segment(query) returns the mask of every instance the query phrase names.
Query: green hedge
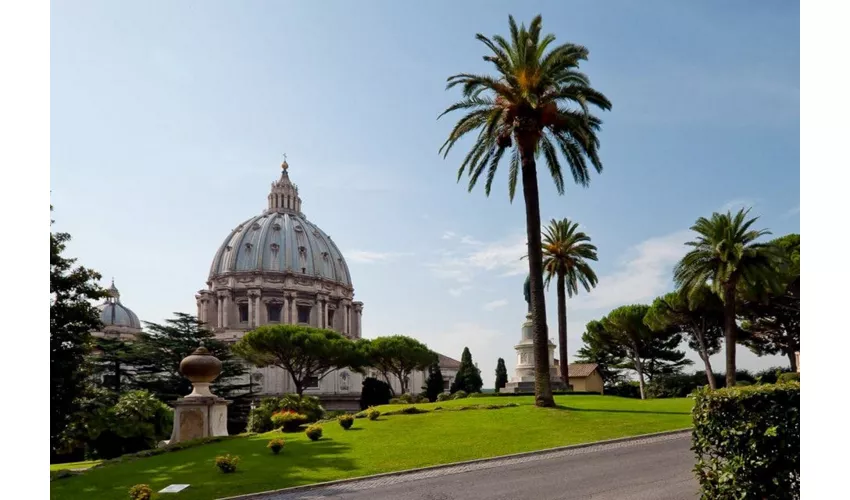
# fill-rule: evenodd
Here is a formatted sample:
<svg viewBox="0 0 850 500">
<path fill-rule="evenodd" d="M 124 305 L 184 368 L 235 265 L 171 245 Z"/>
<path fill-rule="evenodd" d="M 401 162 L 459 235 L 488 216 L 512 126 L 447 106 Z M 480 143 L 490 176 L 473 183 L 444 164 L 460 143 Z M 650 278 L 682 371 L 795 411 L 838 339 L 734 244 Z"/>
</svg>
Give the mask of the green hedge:
<svg viewBox="0 0 850 500">
<path fill-rule="evenodd" d="M 697 456 L 696 475 L 701 487 L 702 499 L 799 499 L 800 482 L 800 385 L 793 383 L 739 387 L 712 391 L 705 387 L 696 391 L 693 412 L 693 448 Z"/>
</svg>

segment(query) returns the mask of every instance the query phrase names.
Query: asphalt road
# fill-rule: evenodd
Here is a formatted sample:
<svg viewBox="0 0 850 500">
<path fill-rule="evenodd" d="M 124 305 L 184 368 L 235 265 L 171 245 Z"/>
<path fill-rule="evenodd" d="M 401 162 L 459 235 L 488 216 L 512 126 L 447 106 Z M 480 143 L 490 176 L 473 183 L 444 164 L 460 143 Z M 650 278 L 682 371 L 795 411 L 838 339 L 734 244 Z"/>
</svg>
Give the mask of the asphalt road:
<svg viewBox="0 0 850 500">
<path fill-rule="evenodd" d="M 441 470 L 416 472 L 334 485 L 304 491 L 269 495 L 264 500 L 344 499 L 349 500 L 502 500 L 528 499 L 541 500 L 559 499 L 628 500 L 680 500 L 697 498 L 698 487 L 693 475 L 694 458 L 690 448 L 690 433 L 685 433 L 633 442 L 604 445 L 537 456 L 509 459 L 469 466 L 459 466 Z"/>
</svg>

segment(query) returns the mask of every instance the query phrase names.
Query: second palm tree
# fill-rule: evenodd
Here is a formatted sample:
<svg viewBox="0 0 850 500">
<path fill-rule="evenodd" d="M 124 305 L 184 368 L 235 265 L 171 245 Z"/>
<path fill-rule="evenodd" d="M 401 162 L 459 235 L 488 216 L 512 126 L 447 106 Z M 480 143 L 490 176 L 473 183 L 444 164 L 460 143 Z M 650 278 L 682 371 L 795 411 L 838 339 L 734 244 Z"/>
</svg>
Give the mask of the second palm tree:
<svg viewBox="0 0 850 500">
<path fill-rule="evenodd" d="M 598 260 L 596 247 L 590 243 L 590 237 L 578 229 L 578 224 L 565 218 L 561 220 L 551 220 L 549 226 L 544 229 L 542 240 L 543 266 L 545 277 L 545 284 L 548 288 L 554 276 L 556 280 L 558 310 L 560 373 L 565 384 L 569 387 L 569 367 L 567 347 L 567 296 L 572 297 L 578 294 L 580 286 L 588 292 L 597 284 L 598 278 L 588 262 Z"/>
</svg>

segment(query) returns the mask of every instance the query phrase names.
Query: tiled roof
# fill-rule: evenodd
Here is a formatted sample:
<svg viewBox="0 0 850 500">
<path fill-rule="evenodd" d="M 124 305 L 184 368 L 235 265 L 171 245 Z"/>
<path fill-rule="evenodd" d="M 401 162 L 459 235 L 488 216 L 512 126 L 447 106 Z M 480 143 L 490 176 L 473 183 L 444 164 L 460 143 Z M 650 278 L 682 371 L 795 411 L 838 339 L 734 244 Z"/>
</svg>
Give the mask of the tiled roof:
<svg viewBox="0 0 850 500">
<path fill-rule="evenodd" d="M 592 363 L 571 363 L 568 368 L 569 376 L 572 377 L 585 377 L 589 376 L 598 368 L 598 364 Z M 554 366 L 559 366 L 559 360 L 554 358 Z"/>
<path fill-rule="evenodd" d="M 571 363 L 568 368 L 568 372 L 570 377 L 586 377 L 591 375 L 598 367 L 598 365 L 594 363 Z"/>
<path fill-rule="evenodd" d="M 450 358 L 442 354 L 437 353 L 439 360 L 439 364 L 440 368 L 451 369 L 457 370 L 460 366 L 460 361 Z"/>
</svg>

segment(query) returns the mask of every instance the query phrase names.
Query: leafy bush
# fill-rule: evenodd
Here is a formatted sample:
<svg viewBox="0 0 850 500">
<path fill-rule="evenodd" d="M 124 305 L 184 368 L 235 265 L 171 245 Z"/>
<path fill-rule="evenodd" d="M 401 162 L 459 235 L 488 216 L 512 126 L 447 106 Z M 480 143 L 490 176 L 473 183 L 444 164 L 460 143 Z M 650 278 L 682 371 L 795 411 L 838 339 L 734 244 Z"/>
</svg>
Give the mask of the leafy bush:
<svg viewBox="0 0 850 500">
<path fill-rule="evenodd" d="M 640 398 L 639 382 L 625 381 L 610 387 L 606 387 L 605 390 L 606 395 L 633 398 Z"/>
<path fill-rule="evenodd" d="M 787 373 L 783 373 L 778 376 L 778 382 L 780 383 L 795 382 L 799 383 L 800 379 L 800 374 L 795 372 L 791 372 Z"/>
<path fill-rule="evenodd" d="M 490 393 L 476 392 L 468 394 L 470 395 L 467 396 L 470 398 L 489 397 L 493 395 Z"/>
<path fill-rule="evenodd" d="M 740 381 L 736 381 L 736 386 L 741 387 L 751 386 L 753 385 L 751 382 L 744 380 Z"/>
<path fill-rule="evenodd" d="M 322 437 L 323 430 L 322 425 L 314 424 L 307 427 L 305 433 L 310 440 L 316 441 Z"/>
<path fill-rule="evenodd" d="M 283 410 L 272 415 L 271 420 L 274 426 L 281 428 L 286 432 L 293 432 L 298 430 L 301 425 L 308 423 L 308 419 L 305 415 L 289 410 Z"/>
<path fill-rule="evenodd" d="M 463 399 L 468 397 L 467 392 L 466 392 L 462 390 L 458 390 L 451 395 L 451 399 L 455 400 L 459 399 Z"/>
<path fill-rule="evenodd" d="M 391 398 L 388 403 L 392 405 L 405 404 L 405 400 L 404 402 L 401 398 Z"/>
<path fill-rule="evenodd" d="M 227 454 L 225 455 L 217 456 L 215 459 L 215 464 L 219 469 L 222 473 L 232 473 L 236 471 L 239 460 L 239 457 L 233 455 Z"/>
<path fill-rule="evenodd" d="M 697 456 L 696 475 L 701 487 L 702 499 L 721 498 L 798 499 L 800 483 L 800 386 L 794 382 L 780 385 L 762 385 L 721 389 L 714 391 L 704 388 L 696 392 L 693 413 L 693 448 Z"/>
<path fill-rule="evenodd" d="M 420 408 L 415 407 L 417 406 L 410 406 L 402 409 L 397 413 L 406 414 L 419 414 L 426 413 L 429 411 L 428 410 Z"/>
<path fill-rule="evenodd" d="M 82 411 L 74 415 L 63 438 L 65 446 L 69 448 L 84 448 L 86 458 L 102 458 L 109 459 L 126 454 L 155 448 L 158 442 L 167 438 L 171 433 L 173 421 L 173 411 L 149 392 L 140 390 L 127 392 L 116 399 L 96 390 L 91 394 L 92 400 L 82 401 Z"/>
<path fill-rule="evenodd" d="M 283 448 L 285 444 L 285 440 L 278 438 L 269 441 L 266 447 L 271 450 L 273 454 L 277 455 Z"/>
<path fill-rule="evenodd" d="M 281 397 L 271 397 L 263 399 L 260 403 L 249 412 L 247 428 L 248 432 L 263 433 L 273 430 L 277 424 L 272 423 L 272 415 L 284 411 L 291 411 L 305 416 L 307 423 L 318 421 L 323 417 L 325 411 L 317 397 L 309 396 L 299 396 L 295 394 L 288 394 Z"/>
<path fill-rule="evenodd" d="M 429 403 L 430 401 L 427 396 L 423 394 L 418 394 L 420 395 L 415 396 L 413 400 L 414 403 L 420 404 L 425 403 Z"/>
<path fill-rule="evenodd" d="M 411 404 L 414 402 L 414 398 L 412 395 L 408 393 L 403 393 L 399 398 L 403 403 L 407 404 Z"/>
<path fill-rule="evenodd" d="M 131 500 L 149 500 L 153 497 L 153 492 L 150 487 L 146 484 L 137 484 L 130 488 L 129 492 L 129 496 Z"/>
<path fill-rule="evenodd" d="M 389 403 L 391 396 L 390 386 L 385 382 L 372 377 L 368 377 L 363 380 L 361 393 L 360 406 L 361 410 L 365 410 L 369 407 L 383 405 Z"/>
<path fill-rule="evenodd" d="M 763 384 L 772 384 L 777 383 L 779 377 L 782 373 L 791 371 L 788 367 L 781 367 L 775 366 L 760 371 L 755 373 L 754 376 L 756 380 L 756 383 Z"/>
<path fill-rule="evenodd" d="M 447 401 L 452 399 L 452 395 L 447 393 L 440 393 L 437 397 L 436 401 L 439 402 Z"/>
<path fill-rule="evenodd" d="M 378 418 L 381 414 L 382 413 L 378 410 L 373 408 L 367 411 L 367 415 L 369 419 L 373 421 L 378 419 Z"/>
<path fill-rule="evenodd" d="M 339 417 L 338 416 L 338 420 L 340 425 L 343 429 L 347 430 L 352 427 L 352 426 L 354 422 L 354 417 L 350 415 L 343 415 Z"/>
</svg>

